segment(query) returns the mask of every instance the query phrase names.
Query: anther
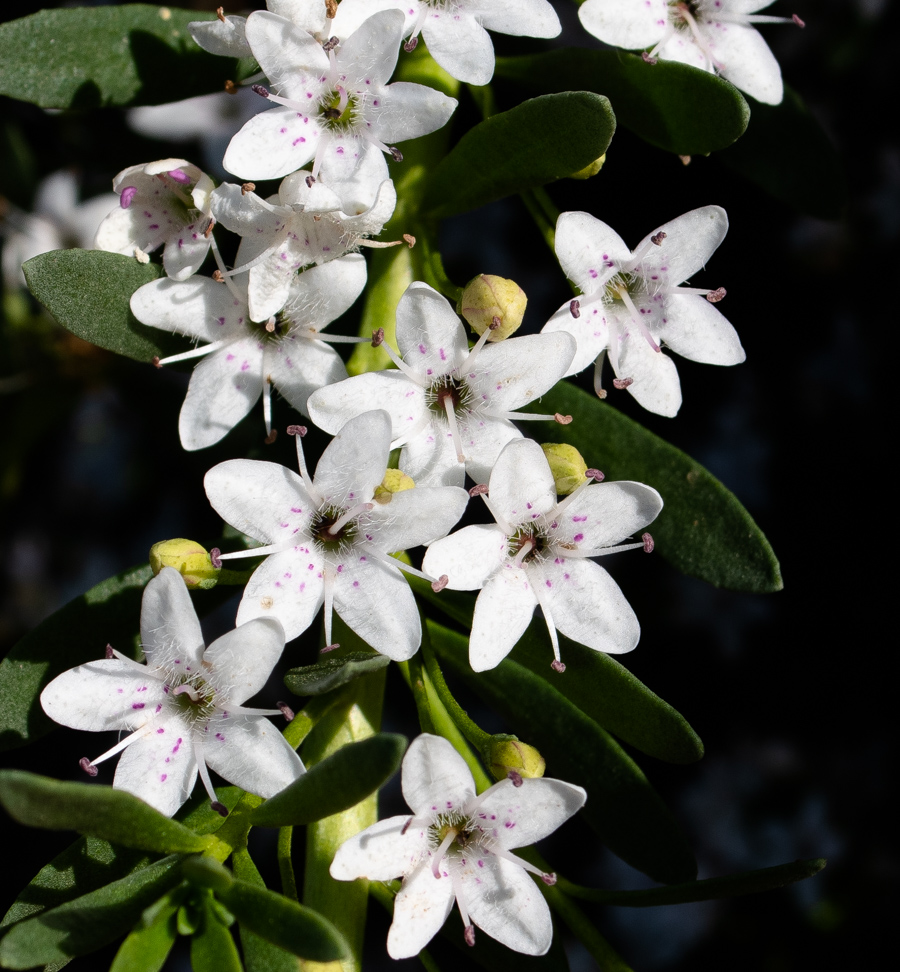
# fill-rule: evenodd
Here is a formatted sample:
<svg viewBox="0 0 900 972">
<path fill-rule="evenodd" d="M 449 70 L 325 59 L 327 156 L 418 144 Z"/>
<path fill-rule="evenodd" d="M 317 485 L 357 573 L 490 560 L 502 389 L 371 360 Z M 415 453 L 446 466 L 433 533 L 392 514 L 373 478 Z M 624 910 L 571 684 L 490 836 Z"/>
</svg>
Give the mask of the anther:
<svg viewBox="0 0 900 972">
<path fill-rule="evenodd" d="M 408 53 L 410 53 L 416 49 L 418 42 L 418 36 L 413 36 L 403 44 L 404 50 Z"/>
<path fill-rule="evenodd" d="M 413 821 L 414 817 L 410 816 L 406 822 L 401 830 L 401 836 L 405 835 L 405 834 L 411 825 Z"/>
<path fill-rule="evenodd" d="M 656 64 L 658 59 L 652 56 L 646 51 L 641 53 L 642 60 L 646 63 L 651 65 Z"/>
<path fill-rule="evenodd" d="M 577 299 L 570 300 L 569 309 L 571 315 L 574 319 L 578 319 L 580 316 L 580 301 Z"/>
<path fill-rule="evenodd" d="M 221 22 L 226 23 L 226 18 L 224 12 L 224 8 L 221 6 L 216 9 L 216 13 L 217 17 Z"/>
<path fill-rule="evenodd" d="M 566 669 L 565 665 L 562 661 L 555 659 L 551 662 L 551 668 L 555 671 L 559 673 L 563 673 Z"/>
<path fill-rule="evenodd" d="M 251 182 L 246 182 L 241 185 L 241 190 L 242 196 L 246 195 L 247 193 L 252 192 L 256 189 L 255 183 Z"/>
<path fill-rule="evenodd" d="M 222 817 L 227 817 L 229 813 L 228 809 L 221 802 L 217 801 L 211 801 L 210 805 L 212 809 Z"/>
<path fill-rule="evenodd" d="M 128 209 L 138 191 L 137 187 L 133 186 L 127 186 L 122 191 L 120 195 L 120 207 L 123 209 Z"/>
<path fill-rule="evenodd" d="M 137 262 L 145 265 L 149 263 L 150 259 L 149 254 L 138 247 L 133 248 L 133 255 Z"/>
<path fill-rule="evenodd" d="M 806 24 L 797 14 L 793 14 L 792 17 L 793 22 L 800 28 L 805 28 Z"/>
<path fill-rule="evenodd" d="M 273 316 L 268 319 L 265 325 L 266 332 L 270 333 L 274 333 L 276 328 L 276 324 L 274 316 Z"/>
<path fill-rule="evenodd" d="M 472 487 L 469 491 L 470 498 L 480 495 L 487 495 L 489 491 L 489 486 L 485 482 Z"/>
<path fill-rule="evenodd" d="M 588 468 L 585 473 L 585 477 L 596 480 L 598 482 L 602 482 L 605 478 L 605 474 L 598 469 L 594 468 Z"/>
<path fill-rule="evenodd" d="M 443 590 L 447 585 L 449 581 L 448 575 L 444 574 L 436 581 L 432 582 L 431 586 L 434 592 L 437 593 Z"/>
<path fill-rule="evenodd" d="M 304 437 L 307 433 L 307 427 L 300 425 L 289 425 L 286 430 L 287 435 Z"/>
<path fill-rule="evenodd" d="M 209 239 L 212 233 L 215 223 L 215 218 L 210 217 L 206 227 L 203 234 L 206 239 Z"/>
<path fill-rule="evenodd" d="M 384 342 L 385 332 L 383 326 L 373 331 L 372 335 L 371 346 L 374 348 L 378 347 Z"/>
<path fill-rule="evenodd" d="M 311 175 L 308 175 L 305 180 L 307 187 L 311 188 L 316 181 L 315 177 Z"/>
<path fill-rule="evenodd" d="M 221 568 L 222 564 L 220 557 L 221 552 L 220 548 L 215 547 L 210 550 L 209 554 L 211 563 L 214 568 L 219 569 Z"/>
<path fill-rule="evenodd" d="M 633 383 L 634 379 L 630 377 L 624 378 L 617 378 L 613 380 L 614 387 L 620 390 L 628 388 Z"/>
<path fill-rule="evenodd" d="M 684 166 L 690 165 L 692 157 L 689 155 L 679 155 L 678 157 Z"/>
<path fill-rule="evenodd" d="M 320 649 L 320 654 L 327 653 L 340 648 L 340 643 L 334 643 L 326 645 Z"/>
<path fill-rule="evenodd" d="M 555 885 L 557 882 L 557 877 L 555 873 L 541 873 L 541 879 L 546 885 L 551 886 Z"/>
<path fill-rule="evenodd" d="M 212 279 L 216 282 L 221 283 L 225 283 L 225 278 L 222 272 L 218 268 L 212 273 Z"/>
<path fill-rule="evenodd" d="M 154 356 L 152 359 L 152 363 L 155 368 L 160 369 L 162 368 L 161 362 L 159 356 Z"/>
<path fill-rule="evenodd" d="M 564 415 L 558 412 L 554 414 L 554 419 L 556 423 L 562 425 L 566 425 L 570 424 L 573 420 L 571 415 Z"/>
<path fill-rule="evenodd" d="M 652 243 L 657 246 L 661 246 L 663 240 L 667 238 L 667 234 L 663 231 L 660 232 L 650 237 Z"/>
<path fill-rule="evenodd" d="M 474 925 L 470 924 L 464 929 L 464 939 L 467 945 L 471 947 L 475 946 L 475 930 Z"/>
<path fill-rule="evenodd" d="M 287 722 L 291 722 L 295 717 L 295 711 L 283 701 L 279 701 L 275 704 L 281 711 Z"/>
<path fill-rule="evenodd" d="M 491 322 L 487 327 L 491 330 L 495 330 L 499 328 L 502 322 L 499 316 L 493 315 Z"/>
<path fill-rule="evenodd" d="M 514 787 L 521 787 L 524 783 L 522 776 L 518 772 L 511 768 L 506 776 L 512 781 Z"/>
<path fill-rule="evenodd" d="M 645 553 L 649 553 L 653 552 L 655 545 L 652 535 L 648 532 L 642 533 L 643 549 Z"/>
<path fill-rule="evenodd" d="M 251 86 L 251 90 L 258 95 L 265 98 L 269 98 L 270 93 L 268 89 L 264 86 L 260 84 L 255 84 Z"/>
<path fill-rule="evenodd" d="M 337 13 L 337 0 L 325 0 L 326 16 L 329 19 L 334 19 Z"/>
<path fill-rule="evenodd" d="M 79 760 L 79 765 L 83 771 L 91 777 L 96 777 L 98 774 L 98 770 L 87 757 L 84 757 Z"/>
<path fill-rule="evenodd" d="M 339 38 L 336 36 L 332 36 L 331 38 L 322 44 L 323 51 L 328 52 L 332 51 L 338 46 L 339 42 Z"/>
<path fill-rule="evenodd" d="M 717 288 L 717 289 L 706 294 L 706 299 L 711 303 L 716 303 L 722 300 L 726 295 L 726 290 L 722 287 Z"/>
<path fill-rule="evenodd" d="M 403 240 L 407 243 L 409 248 L 411 249 L 415 246 L 416 242 L 416 237 L 410 234 L 402 234 Z"/>
<path fill-rule="evenodd" d="M 264 440 L 264 444 L 269 445 L 273 444 L 276 440 L 278 435 L 277 430 L 273 429 L 268 433 Z"/>
<path fill-rule="evenodd" d="M 233 80 L 227 79 L 224 84 L 224 88 L 225 92 L 231 95 L 236 95 L 240 89 L 239 87 Z"/>
<path fill-rule="evenodd" d="M 105 658 L 108 660 L 115 658 L 115 653 L 113 648 L 111 644 L 107 644 L 105 651 Z"/>
<path fill-rule="evenodd" d="M 395 147 L 389 147 L 389 151 L 394 161 L 399 162 L 403 162 L 403 156 L 399 149 Z"/>
</svg>

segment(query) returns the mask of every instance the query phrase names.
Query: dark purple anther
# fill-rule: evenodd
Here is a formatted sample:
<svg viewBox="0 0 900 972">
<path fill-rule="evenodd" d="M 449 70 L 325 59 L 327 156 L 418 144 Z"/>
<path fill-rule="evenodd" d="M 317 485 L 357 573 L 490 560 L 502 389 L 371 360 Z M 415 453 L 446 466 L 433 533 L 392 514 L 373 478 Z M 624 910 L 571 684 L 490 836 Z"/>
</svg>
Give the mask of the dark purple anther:
<svg viewBox="0 0 900 972">
<path fill-rule="evenodd" d="M 464 939 L 467 945 L 471 947 L 475 946 L 475 930 L 474 925 L 469 924 L 464 931 Z"/>
<path fill-rule="evenodd" d="M 805 28 L 806 24 L 797 14 L 793 14 L 792 17 L 793 22 L 800 28 Z"/>
<path fill-rule="evenodd" d="M 570 301 L 569 309 L 571 315 L 574 319 L 578 319 L 580 316 L 580 302 L 577 298 Z"/>
<path fill-rule="evenodd" d="M 279 701 L 275 704 L 281 711 L 287 722 L 291 722 L 296 717 L 294 712 L 284 701 Z"/>
<path fill-rule="evenodd" d="M 120 205 L 122 209 L 128 209 L 138 191 L 137 187 L 133 186 L 127 186 L 122 191 L 120 195 Z"/>
<path fill-rule="evenodd" d="M 327 653 L 335 650 L 341 648 L 340 643 L 333 643 L 323 647 L 320 651 L 321 654 Z"/>
<path fill-rule="evenodd" d="M 545 873 L 541 875 L 542 882 L 549 886 L 554 886 L 557 882 L 557 877 L 555 873 Z"/>
<path fill-rule="evenodd" d="M 660 232 L 652 236 L 651 237 L 651 242 L 657 246 L 661 246 L 663 240 L 667 238 L 667 234 L 661 230 Z"/>
<path fill-rule="evenodd" d="M 96 777 L 98 774 L 98 770 L 90 761 L 87 757 L 82 757 L 79 762 L 79 765 L 83 771 L 92 777 Z"/>
<path fill-rule="evenodd" d="M 265 98 L 269 98 L 269 90 L 264 86 L 259 84 L 255 84 L 251 86 L 251 90 L 258 95 Z"/>
<path fill-rule="evenodd" d="M 652 535 L 648 532 L 642 533 L 643 549 L 645 553 L 652 553 L 654 549 L 655 545 Z"/>
<path fill-rule="evenodd" d="M 510 769 L 508 773 L 508 779 L 510 779 L 515 787 L 521 787 L 524 781 L 521 775 L 517 771 Z"/>
<path fill-rule="evenodd" d="M 711 303 L 717 303 L 723 299 L 726 295 L 726 289 L 721 287 L 706 294 L 706 299 Z"/>
<path fill-rule="evenodd" d="M 211 801 L 211 808 L 222 817 L 227 817 L 229 813 L 228 809 L 221 803 L 217 801 Z"/>
<path fill-rule="evenodd" d="M 479 495 L 488 494 L 489 490 L 489 486 L 485 482 L 474 486 L 468 491 L 471 498 Z"/>
<path fill-rule="evenodd" d="M 409 828 L 413 821 L 414 817 L 411 816 L 406 822 L 403 827 L 401 831 L 401 836 L 405 835 L 405 834 Z"/>
<path fill-rule="evenodd" d="M 221 553 L 220 548 L 215 547 L 210 550 L 210 560 L 213 567 L 217 569 L 221 569 L 222 563 L 220 556 Z"/>
<path fill-rule="evenodd" d="M 307 187 L 311 188 L 316 181 L 316 180 L 312 175 L 308 175 L 305 180 Z"/>
<path fill-rule="evenodd" d="M 304 437 L 307 433 L 307 427 L 300 425 L 289 425 L 286 430 L 288 435 Z"/>
<path fill-rule="evenodd" d="M 449 581 L 448 575 L 444 574 L 438 580 L 434 581 L 431 585 L 434 592 L 437 593 L 443 590 L 447 585 Z"/>
<path fill-rule="evenodd" d="M 633 383 L 634 379 L 630 377 L 619 379 L 620 378 L 613 379 L 613 384 L 616 389 L 622 390 L 627 388 Z"/>
<path fill-rule="evenodd" d="M 107 644 L 105 651 L 105 658 L 108 660 L 115 658 L 115 654 L 111 644 Z"/>
<path fill-rule="evenodd" d="M 594 468 L 588 468 L 585 473 L 586 478 L 590 478 L 596 480 L 597 482 L 601 482 L 605 479 L 605 474 L 598 469 Z"/>
<path fill-rule="evenodd" d="M 559 673 L 563 673 L 565 671 L 566 667 L 564 663 L 557 659 L 551 662 L 551 668 L 555 671 Z"/>
<path fill-rule="evenodd" d="M 384 342 L 385 332 L 383 326 L 373 331 L 371 345 L 373 348 L 378 347 Z"/>
<path fill-rule="evenodd" d="M 332 36 L 329 40 L 323 43 L 322 47 L 324 52 L 328 52 L 334 49 L 338 46 L 339 42 L 339 38 L 336 36 Z"/>
<path fill-rule="evenodd" d="M 176 169 L 174 170 L 170 170 L 168 174 L 173 180 L 182 184 L 189 184 L 191 180 L 189 176 L 180 169 Z"/>
<path fill-rule="evenodd" d="M 389 147 L 390 153 L 394 161 L 399 162 L 403 162 L 403 156 L 397 147 Z"/>
<path fill-rule="evenodd" d="M 404 46 L 404 50 L 408 53 L 410 53 L 416 49 L 418 42 L 418 37 L 414 36 L 405 42 Z"/>
<path fill-rule="evenodd" d="M 648 52 L 642 52 L 641 56 L 644 62 L 652 65 L 657 63 L 657 59 L 653 57 L 652 58 Z"/>
</svg>

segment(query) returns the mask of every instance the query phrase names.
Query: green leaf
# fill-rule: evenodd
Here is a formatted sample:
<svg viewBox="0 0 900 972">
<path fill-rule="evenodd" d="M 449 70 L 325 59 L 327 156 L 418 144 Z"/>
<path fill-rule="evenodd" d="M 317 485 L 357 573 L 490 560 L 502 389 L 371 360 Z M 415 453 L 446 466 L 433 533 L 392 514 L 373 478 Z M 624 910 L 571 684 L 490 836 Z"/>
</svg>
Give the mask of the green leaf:
<svg viewBox="0 0 900 972">
<path fill-rule="evenodd" d="M 607 846 L 624 861 L 661 883 L 683 882 L 696 877 L 696 863 L 680 828 L 639 767 L 599 725 L 576 708 L 559 691 L 521 665 L 507 658 L 494 669 L 475 674 L 469 666 L 467 638 L 431 622 L 427 623 L 435 650 L 479 696 L 496 709 L 522 739 L 538 748 L 547 761 L 548 774 L 584 787 L 590 795 L 582 812 Z"/>
<path fill-rule="evenodd" d="M 118 951 L 110 968 L 110 972 L 160 972 L 174 944 L 177 934 L 175 916 L 179 905 L 168 897 L 157 903 L 159 907 L 148 909 L 138 927 L 128 935 Z"/>
<path fill-rule="evenodd" d="M 341 686 L 361 676 L 388 666 L 391 658 L 369 651 L 357 651 L 338 658 L 325 658 L 316 664 L 292 669 L 285 674 L 284 683 L 291 692 L 299 696 L 311 696 L 323 694 Z"/>
<path fill-rule="evenodd" d="M 94 951 L 129 931 L 147 907 L 172 888 L 180 880 L 179 857 L 172 855 L 90 893 L 14 925 L 0 941 L 0 966 L 13 969 L 29 969 L 36 965 L 64 962 L 73 957 Z"/>
<path fill-rule="evenodd" d="M 425 187 L 423 208 L 429 216 L 441 218 L 476 208 L 499 198 L 566 177 L 582 169 L 605 153 L 615 130 L 615 118 L 606 98 L 587 91 L 567 91 L 528 100 L 508 111 L 492 116 L 468 131 L 435 168 Z"/>
<path fill-rule="evenodd" d="M 214 56 L 200 49 L 191 38 L 186 27 L 191 21 L 212 19 L 210 14 L 153 5 L 132 4 L 121 6 L 47 10 L 0 25 L 0 93 L 47 108 L 86 108 L 159 104 L 223 90 L 225 79 L 239 79 L 238 61 Z"/>
<path fill-rule="evenodd" d="M 290 953 L 255 934 L 239 922 L 239 933 L 246 972 L 298 972 L 297 959 Z M 265 890 L 265 884 L 246 848 L 235 851 L 232 860 L 234 877 L 259 889 Z"/>
<path fill-rule="evenodd" d="M 748 104 L 735 87 L 723 79 L 699 69 L 674 61 L 660 61 L 654 65 L 646 64 L 640 56 L 623 52 L 568 48 L 537 55 L 497 59 L 496 75 L 517 81 L 527 90 L 544 93 L 578 89 L 598 92 L 609 99 L 618 123 L 654 146 L 681 155 L 705 154 L 732 144 L 746 130 L 750 114 Z"/>
<path fill-rule="evenodd" d="M 573 422 L 535 433 L 540 441 L 566 442 L 577 447 L 589 464 L 600 467 L 608 480 L 636 480 L 658 489 L 666 506 L 650 527 L 658 553 L 683 572 L 724 588 L 761 593 L 777 591 L 783 587 L 779 564 L 767 539 L 736 497 L 698 463 L 614 408 L 563 380 L 537 404 L 541 412 L 571 414 Z"/>
<path fill-rule="evenodd" d="M 210 897 L 203 911 L 202 925 L 200 931 L 191 937 L 191 964 L 192 972 L 244 972 L 231 931 L 220 921 Z"/>
<path fill-rule="evenodd" d="M 142 264 L 133 258 L 103 251 L 73 249 L 52 251 L 33 258 L 22 267 L 33 294 L 63 327 L 79 337 L 102 348 L 145 362 L 185 349 L 185 342 L 176 336 L 138 322 L 130 310 L 130 298 L 139 287 L 164 275 L 162 267 L 152 263 Z"/>
<path fill-rule="evenodd" d="M 230 890 L 218 894 L 219 900 L 227 906 L 241 924 L 257 935 L 297 956 L 314 961 L 327 962 L 345 958 L 348 954 L 348 947 L 342 935 L 330 922 L 317 912 L 276 893 L 236 878 Z"/>
<path fill-rule="evenodd" d="M 85 783 L 68 783 L 20 770 L 0 770 L 0 802 L 11 816 L 23 825 L 58 830 L 73 830 L 136 849 L 160 853 L 191 853 L 205 849 L 207 841 L 176 821 L 170 819 L 137 797 L 122 790 Z"/>
<path fill-rule="evenodd" d="M 353 807 L 380 787 L 398 770 L 407 746 L 407 740 L 403 735 L 380 733 L 367 739 L 345 746 L 316 764 L 306 773 L 275 796 L 269 799 L 253 812 L 252 823 L 256 826 L 277 827 L 301 825 L 325 818 Z"/>
<path fill-rule="evenodd" d="M 776 198 L 814 216 L 827 219 L 840 218 L 846 201 L 846 182 L 840 158 L 829 138 L 797 92 L 786 86 L 782 104 L 775 106 L 753 102 L 751 123 L 743 139 L 717 156 L 728 167 L 750 179 Z"/>
<path fill-rule="evenodd" d="M 103 657 L 106 644 L 110 643 L 125 654 L 131 654 L 136 646 L 141 600 L 144 587 L 153 574 L 149 567 L 145 565 L 122 572 L 100 583 L 53 614 L 24 637 L 0 663 L 0 750 L 12 749 L 43 736 L 55 726 L 39 706 L 39 694 L 49 681 L 68 668 Z"/>
</svg>

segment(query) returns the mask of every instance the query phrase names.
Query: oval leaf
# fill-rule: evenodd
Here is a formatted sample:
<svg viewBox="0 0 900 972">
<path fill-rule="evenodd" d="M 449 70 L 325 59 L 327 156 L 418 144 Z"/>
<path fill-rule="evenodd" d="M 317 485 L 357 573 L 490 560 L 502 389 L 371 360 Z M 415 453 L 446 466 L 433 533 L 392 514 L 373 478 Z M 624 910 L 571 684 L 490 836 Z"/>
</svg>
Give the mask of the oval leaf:
<svg viewBox="0 0 900 972">
<path fill-rule="evenodd" d="M 14 819 L 23 825 L 58 830 L 74 830 L 132 848 L 161 853 L 190 853 L 204 850 L 208 841 L 181 824 L 165 816 L 142 800 L 124 791 L 92 784 L 62 782 L 39 775 L 17 770 L 0 770 L 0 803 Z"/>
<path fill-rule="evenodd" d="M 492 116 L 468 131 L 436 167 L 425 188 L 423 210 L 430 216 L 441 218 L 473 209 L 505 196 L 542 185 L 570 175 L 589 165 L 605 153 L 615 130 L 615 117 L 606 98 L 588 91 L 567 91 L 533 99 L 505 112 Z"/>
<path fill-rule="evenodd" d="M 732 144 L 747 128 L 750 112 L 747 102 L 734 86 L 717 76 L 675 61 L 661 61 L 653 65 L 647 64 L 639 56 L 623 52 L 568 48 L 532 56 L 497 58 L 496 75 L 517 81 L 527 90 L 538 92 L 555 92 L 580 89 L 601 93 L 611 101 L 617 122 L 651 144 L 679 155 L 705 154 Z"/>
<path fill-rule="evenodd" d="M 0 963 L 4 968 L 25 969 L 50 963 L 65 963 L 72 957 L 89 953 L 113 941 L 130 930 L 140 918 L 145 909 L 180 881 L 179 857 L 172 855 L 106 886 L 14 925 L 0 941 Z"/>
<path fill-rule="evenodd" d="M 201 925 L 198 931 L 192 935 L 190 952 L 192 972 L 243 972 L 239 955 L 232 934 L 219 917 L 211 899 L 207 899 L 204 903 Z"/>
<path fill-rule="evenodd" d="M 778 591 L 783 587 L 779 564 L 767 539 L 737 498 L 701 465 L 611 406 L 563 380 L 538 403 L 540 411 L 573 415 L 572 424 L 555 426 L 548 432 L 536 431 L 539 441 L 565 442 L 576 446 L 588 463 L 598 462 L 609 480 L 636 480 L 658 489 L 665 503 L 663 510 L 650 527 L 658 552 L 681 571 L 727 589 L 760 593 Z"/>
<path fill-rule="evenodd" d="M 335 961 L 346 957 L 349 953 L 346 941 L 334 926 L 316 911 L 298 904 L 284 896 L 235 878 L 232 888 L 218 895 L 219 900 L 230 910 L 241 924 L 260 937 L 300 957 L 319 962 Z"/>
<path fill-rule="evenodd" d="M 323 694 L 341 686 L 361 676 L 388 666 L 391 658 L 369 651 L 360 651 L 336 658 L 326 658 L 314 665 L 295 668 L 290 670 L 285 674 L 284 683 L 291 692 L 299 696 L 311 696 Z"/>
<path fill-rule="evenodd" d="M 223 90 L 226 79 L 239 77 L 236 60 L 217 57 L 198 48 L 186 29 L 190 21 L 212 19 L 210 14 L 153 5 L 133 4 L 121 6 L 47 10 L 0 25 L 0 93 L 47 108 L 86 108 L 159 104 Z"/>
<path fill-rule="evenodd" d="M 175 942 L 177 935 L 175 916 L 178 905 L 167 898 L 157 903 L 158 907 L 149 909 L 136 929 L 127 936 L 118 951 L 109 972 L 160 972 Z"/>
<path fill-rule="evenodd" d="M 380 733 L 368 739 L 347 745 L 318 763 L 284 790 L 264 803 L 253 812 L 252 823 L 257 826 L 278 827 L 306 824 L 349 809 L 378 789 L 398 770 L 408 741 L 403 735 Z"/>
<path fill-rule="evenodd" d="M 540 750 L 552 775 L 584 787 L 590 796 L 581 812 L 607 845 L 619 858 L 663 884 L 694 880 L 697 868 L 691 850 L 675 819 L 637 765 L 602 728 L 576 708 L 544 680 L 508 658 L 494 669 L 475 674 L 469 666 L 467 638 L 430 622 L 428 626 L 434 649 L 463 679 L 471 689 L 503 715 L 513 731 Z"/>
<path fill-rule="evenodd" d="M 142 264 L 131 257 L 101 251 L 72 249 L 52 251 L 33 258 L 22 267 L 33 294 L 62 326 L 84 340 L 136 360 L 148 362 L 156 356 L 162 357 L 185 348 L 185 342 L 176 336 L 139 323 L 130 310 L 130 297 L 139 287 L 164 275 L 162 267 L 154 263 Z"/>
</svg>

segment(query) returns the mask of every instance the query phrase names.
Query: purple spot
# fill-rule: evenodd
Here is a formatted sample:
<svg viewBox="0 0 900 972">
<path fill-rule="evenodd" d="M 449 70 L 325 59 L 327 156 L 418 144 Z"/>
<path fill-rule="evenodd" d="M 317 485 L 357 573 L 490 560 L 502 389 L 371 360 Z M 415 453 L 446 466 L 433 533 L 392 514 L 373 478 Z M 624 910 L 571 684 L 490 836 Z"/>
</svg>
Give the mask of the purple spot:
<svg viewBox="0 0 900 972">
<path fill-rule="evenodd" d="M 167 778 L 167 774 L 161 774 L 160 778 L 160 782 L 165 782 Z"/>
<path fill-rule="evenodd" d="M 478 867 L 483 867 L 484 865 L 484 863 L 482 859 L 479 859 L 477 863 L 478 863 Z"/>
<path fill-rule="evenodd" d="M 162 727 L 157 729 L 157 734 L 163 734 L 165 731 L 166 730 Z"/>
<path fill-rule="evenodd" d="M 172 753 L 175 754 L 178 752 L 183 740 L 180 736 L 176 742 L 175 746 L 172 750 Z"/>
<path fill-rule="evenodd" d="M 426 347 L 425 345 L 420 343 L 418 346 L 418 349 L 421 354 L 425 354 L 426 352 Z"/>
<path fill-rule="evenodd" d="M 582 515 L 584 516 L 573 516 L 572 518 L 573 522 L 585 522 L 587 519 L 587 515 Z"/>
<path fill-rule="evenodd" d="M 552 582 L 549 580 L 545 580 L 545 585 L 547 588 L 551 588 L 552 586 Z"/>
<path fill-rule="evenodd" d="M 146 704 L 142 703 L 136 703 L 132 704 L 132 709 L 135 710 L 139 710 L 144 708 Z"/>
<path fill-rule="evenodd" d="M 151 224 L 148 229 L 155 230 L 159 229 L 159 225 L 157 224 Z"/>
<path fill-rule="evenodd" d="M 581 533 L 577 533 L 573 538 L 574 542 L 579 543 L 577 542 L 581 542 L 584 538 L 584 535 Z"/>
<path fill-rule="evenodd" d="M 359 581 L 354 581 L 352 586 L 355 588 L 358 588 L 359 586 Z"/>
<path fill-rule="evenodd" d="M 224 735 L 221 733 L 217 733 L 216 732 L 215 737 L 217 740 L 224 741 L 225 739 Z"/>
</svg>

